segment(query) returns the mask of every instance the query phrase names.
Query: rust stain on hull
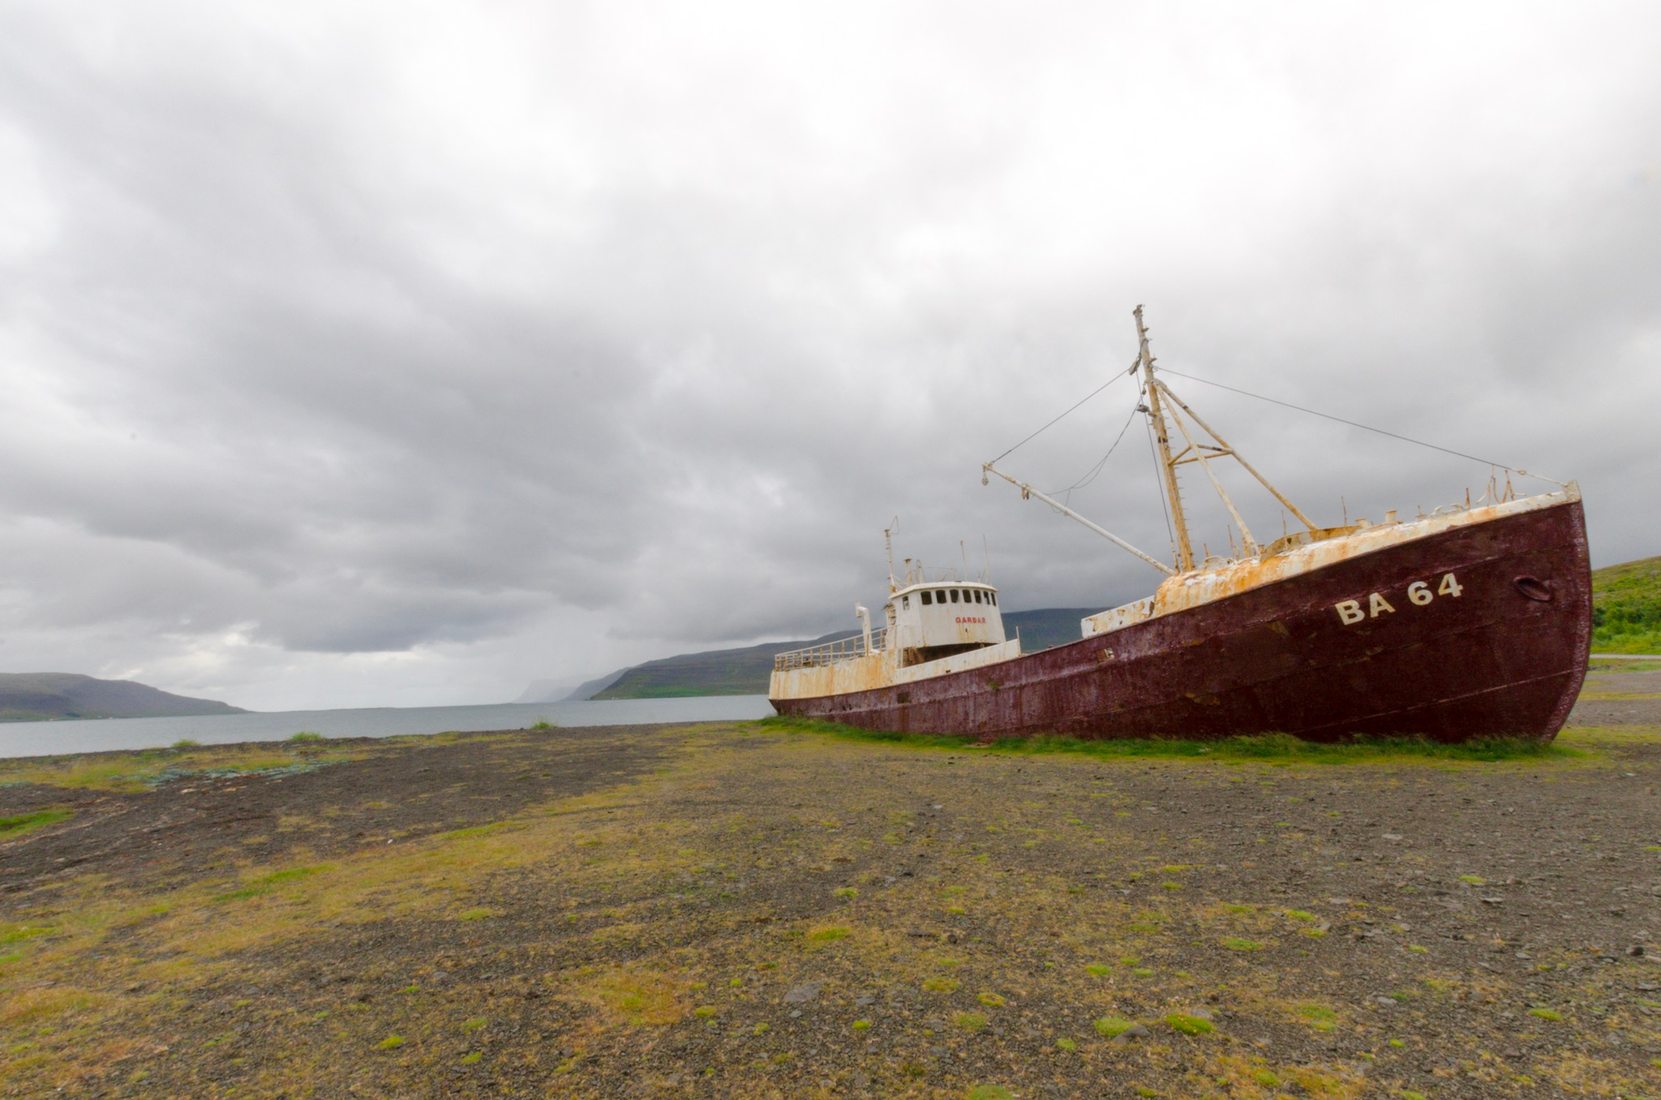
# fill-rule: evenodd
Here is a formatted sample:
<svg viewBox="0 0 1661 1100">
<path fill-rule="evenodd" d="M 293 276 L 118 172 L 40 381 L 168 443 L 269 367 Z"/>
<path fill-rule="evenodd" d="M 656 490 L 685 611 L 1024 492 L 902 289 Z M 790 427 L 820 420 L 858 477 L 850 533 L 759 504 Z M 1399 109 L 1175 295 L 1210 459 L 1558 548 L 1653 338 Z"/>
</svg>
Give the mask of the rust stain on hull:
<svg viewBox="0 0 1661 1100">
<path fill-rule="evenodd" d="M 1562 726 L 1584 678 L 1591 628 L 1590 574 L 1582 506 L 1576 499 L 1348 557 L 1301 574 L 1044 651 L 982 667 L 903 684 L 829 696 L 773 699 L 778 712 L 886 731 L 963 732 L 987 739 L 1054 733 L 1090 738 L 1129 737 L 1211 738 L 1278 731 L 1317 741 L 1355 734 L 1422 734 L 1445 742 L 1498 735 L 1550 740 Z M 1434 596 L 1439 577 L 1455 575 L 1460 594 Z M 1408 595 L 1414 582 L 1428 582 L 1433 598 L 1421 604 Z M 1336 609 L 1353 600 L 1365 617 L 1350 622 Z"/>
</svg>

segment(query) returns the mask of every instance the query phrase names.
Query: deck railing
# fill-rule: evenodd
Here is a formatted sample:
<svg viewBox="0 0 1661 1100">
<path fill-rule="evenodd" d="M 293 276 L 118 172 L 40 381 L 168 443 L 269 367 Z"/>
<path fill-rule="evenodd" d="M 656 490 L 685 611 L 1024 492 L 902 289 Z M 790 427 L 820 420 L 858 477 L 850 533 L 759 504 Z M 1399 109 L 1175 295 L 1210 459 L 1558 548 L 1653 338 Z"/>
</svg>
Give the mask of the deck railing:
<svg viewBox="0 0 1661 1100">
<path fill-rule="evenodd" d="M 863 634 L 775 655 L 774 671 L 831 665 L 866 655 L 867 651 Z M 883 648 L 886 635 L 886 627 L 872 630 L 870 652 L 875 653 Z"/>
</svg>

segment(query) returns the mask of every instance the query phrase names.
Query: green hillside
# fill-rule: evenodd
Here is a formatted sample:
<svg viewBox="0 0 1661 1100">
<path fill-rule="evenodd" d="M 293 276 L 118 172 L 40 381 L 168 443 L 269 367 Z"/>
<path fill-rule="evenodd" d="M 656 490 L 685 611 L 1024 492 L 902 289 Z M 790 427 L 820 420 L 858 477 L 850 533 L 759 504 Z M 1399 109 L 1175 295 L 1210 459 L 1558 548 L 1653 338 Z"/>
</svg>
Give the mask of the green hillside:
<svg viewBox="0 0 1661 1100">
<path fill-rule="evenodd" d="M 854 635 L 855 631 L 842 631 L 814 639 L 789 641 L 674 656 L 629 668 L 591 699 L 652 698 L 766 693 L 775 654 Z M 1008 634 L 1020 633 L 1024 651 L 1031 652 L 1080 638 L 1080 619 L 1093 611 L 1085 609 L 1043 609 L 1003 615 Z"/>
<path fill-rule="evenodd" d="M 136 682 L 104 680 L 78 674 L 58 673 L 0 673 L 0 721 L 31 721 L 57 719 L 185 716 L 245 713 L 240 709 L 221 702 L 175 695 Z"/>
<path fill-rule="evenodd" d="M 1661 557 L 1651 557 L 1595 570 L 1592 574 L 1593 590 L 1593 650 L 1606 653 L 1661 653 Z"/>
<path fill-rule="evenodd" d="M 835 639 L 844 634 L 831 634 L 819 639 L 762 644 L 748 647 L 701 652 L 660 659 L 627 669 L 608 686 L 591 697 L 597 699 L 654 698 L 689 696 L 766 694 L 775 654 Z"/>
</svg>

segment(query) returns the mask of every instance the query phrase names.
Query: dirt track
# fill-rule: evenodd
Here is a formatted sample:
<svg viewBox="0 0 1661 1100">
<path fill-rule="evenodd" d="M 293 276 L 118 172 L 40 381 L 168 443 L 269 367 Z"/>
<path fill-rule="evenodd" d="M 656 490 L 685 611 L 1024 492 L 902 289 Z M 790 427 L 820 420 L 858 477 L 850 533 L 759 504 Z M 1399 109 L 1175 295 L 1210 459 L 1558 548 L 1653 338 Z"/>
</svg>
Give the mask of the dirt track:
<svg viewBox="0 0 1661 1100">
<path fill-rule="evenodd" d="M 1494 764 L 1099 759 L 917 750 L 732 726 L 577 730 L 349 744 L 358 758 L 287 774 L 178 778 L 137 793 L 0 785 L 0 818 L 52 805 L 74 814 L 0 846 L 0 1088 L 6 1095 L 1191 1096 L 1661 1096 L 1661 672 L 1593 673 L 1561 743 L 1576 754 Z"/>
</svg>

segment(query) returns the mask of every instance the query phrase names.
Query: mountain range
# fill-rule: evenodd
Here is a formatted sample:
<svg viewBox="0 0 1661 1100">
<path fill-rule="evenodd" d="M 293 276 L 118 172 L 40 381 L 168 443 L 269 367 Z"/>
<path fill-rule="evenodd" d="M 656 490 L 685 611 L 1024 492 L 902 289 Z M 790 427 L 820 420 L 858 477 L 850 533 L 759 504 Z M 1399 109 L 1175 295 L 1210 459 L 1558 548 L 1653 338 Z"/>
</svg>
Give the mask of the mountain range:
<svg viewBox="0 0 1661 1100">
<path fill-rule="evenodd" d="M 220 702 L 177 695 L 131 681 L 106 680 L 72 673 L 0 673 L 0 721 L 219 715 L 245 713 L 242 709 Z"/>
</svg>

